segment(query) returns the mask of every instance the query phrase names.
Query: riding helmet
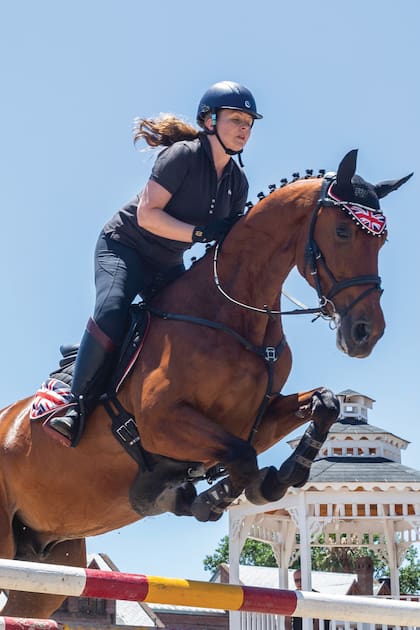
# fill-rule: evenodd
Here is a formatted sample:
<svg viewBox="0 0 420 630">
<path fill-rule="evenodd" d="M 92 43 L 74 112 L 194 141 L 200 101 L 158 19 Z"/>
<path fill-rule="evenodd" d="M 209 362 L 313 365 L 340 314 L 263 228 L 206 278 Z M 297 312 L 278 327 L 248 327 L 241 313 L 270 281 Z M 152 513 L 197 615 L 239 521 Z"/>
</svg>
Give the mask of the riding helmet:
<svg viewBox="0 0 420 630">
<path fill-rule="evenodd" d="M 204 125 L 204 120 L 207 114 L 212 113 L 216 113 L 220 108 L 239 110 L 249 114 L 255 119 L 261 119 L 262 115 L 258 113 L 255 100 L 251 92 L 244 86 L 232 81 L 222 81 L 214 84 L 205 92 L 200 101 L 197 112 L 197 122 L 202 128 Z"/>
</svg>

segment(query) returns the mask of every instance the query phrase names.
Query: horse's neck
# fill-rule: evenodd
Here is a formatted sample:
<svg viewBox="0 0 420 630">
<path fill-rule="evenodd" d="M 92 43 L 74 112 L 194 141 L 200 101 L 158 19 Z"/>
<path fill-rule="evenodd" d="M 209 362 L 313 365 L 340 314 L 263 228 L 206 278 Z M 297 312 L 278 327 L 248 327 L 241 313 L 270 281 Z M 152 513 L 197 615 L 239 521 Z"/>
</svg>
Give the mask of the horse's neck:
<svg viewBox="0 0 420 630">
<path fill-rule="evenodd" d="M 293 267 L 298 263 L 297 257 L 302 250 L 302 242 L 305 238 L 311 215 L 311 210 L 315 207 L 320 182 L 304 180 L 272 194 L 255 207 L 242 221 L 237 224 L 231 234 L 231 238 L 224 244 L 219 267 L 221 279 L 231 288 L 242 301 L 250 300 L 277 310 L 282 285 Z"/>
<path fill-rule="evenodd" d="M 282 285 L 297 261 L 298 244 L 302 239 L 302 233 L 306 233 L 306 223 L 317 197 L 319 181 L 312 185 L 313 192 L 305 195 L 309 182 L 302 182 L 303 186 L 295 185 L 291 186 L 289 191 L 285 189 L 272 194 L 257 206 L 234 227 L 224 243 L 218 256 L 216 269 L 221 287 L 225 293 L 237 302 L 262 309 L 266 306 L 273 310 L 279 310 Z M 208 304 L 208 314 L 238 329 L 256 343 L 265 343 L 268 337 L 272 337 L 277 327 L 278 335 L 281 331 L 280 319 L 274 324 L 263 314 L 242 307 L 225 297 L 220 293 L 214 302 Z"/>
<path fill-rule="evenodd" d="M 221 288 L 231 299 L 217 290 L 212 267 L 212 261 L 209 255 L 197 264 L 196 268 L 162 296 L 162 304 L 166 309 L 203 317 L 222 323 L 234 329 L 255 344 L 273 343 L 282 332 L 281 319 L 272 321 L 265 315 L 237 304 L 237 302 L 260 309 L 267 307 L 273 310 L 279 310 L 281 289 L 286 278 L 297 262 L 296 257 L 308 222 L 311 208 L 315 205 L 319 190 L 320 181 L 311 182 L 307 180 L 292 185 L 271 195 L 254 207 L 252 211 L 235 225 L 223 244 L 217 259 L 216 269 Z"/>
</svg>

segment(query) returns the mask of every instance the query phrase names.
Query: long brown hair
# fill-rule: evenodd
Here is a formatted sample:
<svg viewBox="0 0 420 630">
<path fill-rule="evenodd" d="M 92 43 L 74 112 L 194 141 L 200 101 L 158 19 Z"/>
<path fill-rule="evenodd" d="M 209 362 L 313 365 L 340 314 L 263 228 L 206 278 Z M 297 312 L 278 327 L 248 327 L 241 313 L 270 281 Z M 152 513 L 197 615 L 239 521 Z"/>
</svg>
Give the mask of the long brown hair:
<svg viewBox="0 0 420 630">
<path fill-rule="evenodd" d="M 198 137 L 199 131 L 191 125 L 172 114 L 161 114 L 158 118 L 152 119 L 136 118 L 134 122 L 133 135 L 134 143 L 143 138 L 150 147 L 169 146 L 176 142 L 183 140 L 192 140 Z"/>
</svg>

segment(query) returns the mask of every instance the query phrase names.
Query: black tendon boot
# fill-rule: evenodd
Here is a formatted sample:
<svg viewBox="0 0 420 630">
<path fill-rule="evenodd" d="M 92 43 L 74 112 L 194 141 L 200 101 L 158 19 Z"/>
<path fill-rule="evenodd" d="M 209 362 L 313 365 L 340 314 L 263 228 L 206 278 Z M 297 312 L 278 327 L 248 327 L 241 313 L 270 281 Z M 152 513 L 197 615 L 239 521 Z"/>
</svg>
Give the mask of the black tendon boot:
<svg viewBox="0 0 420 630">
<path fill-rule="evenodd" d="M 76 446 L 80 438 L 86 416 L 94 407 L 98 399 L 104 392 L 112 369 L 115 346 L 111 339 L 101 330 L 94 320 L 90 318 L 87 325 L 78 350 L 75 364 L 71 391 L 77 401 L 78 405 L 70 410 L 67 414 L 61 417 L 55 417 L 50 420 L 49 426 L 64 437 L 72 446 Z"/>
</svg>

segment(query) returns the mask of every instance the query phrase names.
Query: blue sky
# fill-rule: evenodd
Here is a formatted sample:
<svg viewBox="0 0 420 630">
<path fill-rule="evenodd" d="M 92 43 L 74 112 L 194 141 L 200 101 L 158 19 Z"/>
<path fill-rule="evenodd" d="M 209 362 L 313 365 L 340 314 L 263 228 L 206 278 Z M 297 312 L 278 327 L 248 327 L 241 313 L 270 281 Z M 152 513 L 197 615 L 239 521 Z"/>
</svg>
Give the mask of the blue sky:
<svg viewBox="0 0 420 630">
<path fill-rule="evenodd" d="M 76 0 L 65 2 L 19 0 L 2 4 L 0 24 L 1 93 L 0 108 L 1 151 L 0 185 L 2 240 L 0 251 L 1 286 L 0 335 L 1 352 L 0 407 L 32 393 L 57 364 L 59 344 L 79 340 L 94 303 L 92 257 L 98 231 L 115 210 L 143 187 L 154 161 L 154 152 L 136 152 L 131 143 L 132 118 L 169 111 L 194 121 L 197 103 L 208 85 L 225 78 L 246 84 L 253 92 L 265 119 L 257 122 L 244 156 L 251 201 L 270 184 L 306 168 L 334 170 L 348 149 L 359 148 L 358 172 L 371 182 L 416 173 L 404 188 L 383 200 L 382 206 L 388 217 L 389 241 L 382 250 L 380 270 L 385 290 L 382 301 L 387 323 L 386 333 L 369 359 L 357 360 L 340 354 L 327 324 L 300 317 L 286 322 L 286 333 L 294 355 L 294 368 L 284 391 L 290 393 L 324 384 L 337 392 L 350 387 L 377 400 L 369 421 L 411 441 L 402 462 L 419 468 L 419 299 L 419 128 L 420 94 L 418 78 L 420 5 L 417 0 L 380 0 L 272 2 L 265 0 L 200 3 L 189 1 L 146 3 L 139 0 Z M 89 541 L 89 550 L 107 552 L 121 570 L 161 575 L 206 578 L 201 562 L 227 531 L 227 518 L 213 525 L 162 515 Z M 315 304 L 313 293 L 294 272 L 285 287 L 307 304 Z M 282 443 L 261 458 L 262 463 L 280 464 L 290 448 Z"/>
</svg>

